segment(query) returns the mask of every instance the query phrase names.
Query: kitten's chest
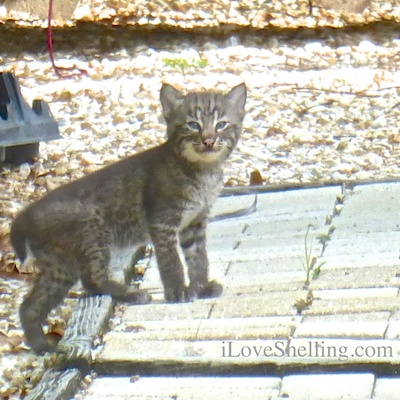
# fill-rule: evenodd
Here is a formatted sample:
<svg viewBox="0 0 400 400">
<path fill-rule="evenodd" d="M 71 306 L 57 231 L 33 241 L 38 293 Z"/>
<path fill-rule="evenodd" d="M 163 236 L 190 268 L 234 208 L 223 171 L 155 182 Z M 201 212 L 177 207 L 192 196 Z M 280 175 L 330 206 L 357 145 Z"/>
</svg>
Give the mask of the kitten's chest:
<svg viewBox="0 0 400 400">
<path fill-rule="evenodd" d="M 185 199 L 181 212 L 180 230 L 184 229 L 189 225 L 200 221 L 207 217 L 221 190 L 222 186 L 222 180 L 220 174 L 211 174 L 204 176 L 198 180 L 197 184 L 187 188 Z"/>
</svg>

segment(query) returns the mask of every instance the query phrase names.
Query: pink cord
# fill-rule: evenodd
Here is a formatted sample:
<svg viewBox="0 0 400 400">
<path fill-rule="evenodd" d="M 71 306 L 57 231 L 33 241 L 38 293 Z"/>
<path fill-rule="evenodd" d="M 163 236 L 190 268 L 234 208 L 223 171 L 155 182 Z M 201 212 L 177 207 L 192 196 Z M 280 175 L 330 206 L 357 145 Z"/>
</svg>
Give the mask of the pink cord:
<svg viewBox="0 0 400 400">
<path fill-rule="evenodd" d="M 48 51 L 51 63 L 54 70 L 58 78 L 70 78 L 74 76 L 87 75 L 87 71 L 82 69 L 77 68 L 76 66 L 69 68 L 58 67 L 55 63 L 53 48 L 52 22 L 53 18 L 53 0 L 49 0 L 48 20 L 47 37 L 47 43 Z M 71 73 L 61 73 L 61 71 L 68 71 Z"/>
</svg>

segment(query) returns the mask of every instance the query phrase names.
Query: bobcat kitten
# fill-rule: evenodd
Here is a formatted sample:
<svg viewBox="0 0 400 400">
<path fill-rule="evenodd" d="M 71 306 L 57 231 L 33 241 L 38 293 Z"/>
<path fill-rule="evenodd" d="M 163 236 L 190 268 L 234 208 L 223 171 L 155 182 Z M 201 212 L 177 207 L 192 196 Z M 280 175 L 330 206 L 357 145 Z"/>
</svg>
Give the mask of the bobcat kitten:
<svg viewBox="0 0 400 400">
<path fill-rule="evenodd" d="M 41 326 L 50 311 L 62 301 L 73 284 L 80 278 L 85 289 L 94 294 L 109 294 L 115 299 L 142 304 L 151 301 L 147 292 L 110 280 L 108 270 L 111 252 L 128 246 L 136 247 L 152 241 L 154 248 L 167 302 L 179 302 L 208 297 L 218 297 L 222 292 L 222 286 L 215 281 L 209 281 L 206 247 L 206 227 L 209 210 L 219 194 L 222 184 L 222 165 L 235 147 L 242 129 L 246 96 L 246 84 L 237 85 L 226 95 L 216 92 L 194 92 L 184 95 L 167 83 L 161 87 L 160 99 L 167 126 L 167 141 L 163 144 L 130 157 L 57 189 L 24 209 L 13 222 L 11 229 L 11 240 L 18 257 L 23 261 L 28 253 L 33 255 L 39 268 L 37 279 L 20 307 L 20 318 L 27 342 L 37 354 L 52 349 L 45 336 Z M 185 287 L 184 271 L 178 249 L 180 245 L 187 263 L 190 285 Z"/>
</svg>

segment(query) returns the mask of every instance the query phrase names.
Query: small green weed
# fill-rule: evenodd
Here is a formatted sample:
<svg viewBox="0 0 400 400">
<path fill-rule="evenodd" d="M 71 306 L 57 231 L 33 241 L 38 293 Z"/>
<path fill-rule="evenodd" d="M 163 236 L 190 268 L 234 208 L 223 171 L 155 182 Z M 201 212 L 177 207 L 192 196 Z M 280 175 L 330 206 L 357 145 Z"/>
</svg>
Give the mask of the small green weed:
<svg viewBox="0 0 400 400">
<path fill-rule="evenodd" d="M 309 239 L 309 233 L 311 225 L 309 225 L 306 232 L 305 237 L 304 247 L 305 253 L 305 258 L 302 262 L 303 268 L 306 274 L 305 286 L 308 286 L 311 280 L 316 279 L 319 275 L 322 267 L 325 263 L 324 261 L 317 264 L 318 257 L 313 254 L 313 250 L 312 243 L 313 239 Z"/>
<path fill-rule="evenodd" d="M 312 304 L 313 300 L 314 300 L 312 291 L 310 290 L 308 290 L 306 298 L 302 298 L 296 301 L 294 305 L 295 309 L 296 308 L 298 316 L 299 315 L 301 315 L 303 311 L 309 308 Z"/>
<path fill-rule="evenodd" d="M 335 230 L 336 229 L 335 226 L 331 225 L 327 233 L 324 233 L 317 236 L 316 238 L 322 246 L 322 253 L 324 252 L 327 246 L 329 241 L 331 240 L 331 236 L 332 234 Z"/>
<path fill-rule="evenodd" d="M 182 58 L 164 58 L 163 61 L 165 65 L 171 67 L 180 69 L 181 72 L 184 77 L 186 72 L 188 68 L 203 68 L 207 66 L 208 64 L 208 60 L 204 58 L 200 58 L 196 59 L 194 58 L 190 59 Z"/>
</svg>

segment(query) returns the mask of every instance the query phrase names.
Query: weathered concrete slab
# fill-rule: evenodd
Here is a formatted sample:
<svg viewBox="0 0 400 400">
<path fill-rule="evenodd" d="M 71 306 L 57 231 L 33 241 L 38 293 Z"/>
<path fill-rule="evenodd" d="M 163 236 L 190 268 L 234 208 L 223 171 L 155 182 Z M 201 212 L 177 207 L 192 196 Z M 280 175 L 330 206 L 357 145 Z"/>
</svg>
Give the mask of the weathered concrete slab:
<svg viewBox="0 0 400 400">
<path fill-rule="evenodd" d="M 355 266 L 348 266 L 347 268 L 325 269 L 326 265 L 324 265 L 318 279 L 311 282 L 310 288 L 314 290 L 332 289 L 363 288 L 392 287 L 400 287 L 400 266 L 385 265 L 384 267 L 371 266 L 359 268 Z"/>
<path fill-rule="evenodd" d="M 304 322 L 297 328 L 294 334 L 294 337 L 315 337 L 324 338 L 328 337 L 347 338 L 384 338 L 388 323 L 389 322 L 366 322 L 362 321 L 350 322 L 340 322 L 337 321 L 333 322 Z"/>
<path fill-rule="evenodd" d="M 395 299 L 399 294 L 399 289 L 390 287 L 391 288 L 365 288 L 353 289 L 331 290 L 314 290 L 313 295 L 314 299 L 349 299 L 360 298 L 364 299 L 371 298 L 385 298 L 390 297 Z"/>
<path fill-rule="evenodd" d="M 341 188 L 337 187 L 320 189 L 313 189 L 305 191 L 296 191 L 281 193 L 270 193 L 259 195 L 257 212 L 246 218 L 246 226 L 241 229 L 241 234 L 236 237 L 236 245 L 230 250 L 212 251 L 210 255 L 211 262 L 232 261 L 228 268 L 225 281 L 227 286 L 246 285 L 257 282 L 267 284 L 282 283 L 288 279 L 293 282 L 305 281 L 306 277 L 303 265 L 305 260 L 305 242 L 308 228 L 310 229 L 307 239 L 309 249 L 312 249 L 313 256 L 319 255 L 322 250 L 322 246 L 316 239 L 318 235 L 328 233 L 329 227 L 326 223 L 332 216 L 337 196 L 341 196 Z"/>
<path fill-rule="evenodd" d="M 400 378 L 394 377 L 389 377 L 385 378 L 377 378 L 375 385 L 372 400 L 378 400 L 382 399 L 387 400 L 397 400 L 399 396 L 400 390 Z"/>
<path fill-rule="evenodd" d="M 380 298 L 353 298 L 331 299 L 314 299 L 311 306 L 303 311 L 303 315 L 320 315 L 350 313 L 362 313 L 376 311 L 394 311 L 398 309 L 400 299 L 398 298 L 386 297 Z"/>
<path fill-rule="evenodd" d="M 238 377 L 232 378 L 167 378 L 159 377 L 155 378 L 149 377 L 137 377 L 137 379 L 123 378 L 109 378 L 105 377 L 96 379 L 90 386 L 84 400 L 108 400 L 111 398 L 117 400 L 124 400 L 129 398 L 140 399 L 152 399 L 169 400 L 173 399 L 200 400 L 208 399 L 212 400 L 229 399 L 245 400 L 270 399 L 277 399 L 279 393 L 281 382 L 280 378 L 263 377 L 261 378 L 242 378 Z"/>
<path fill-rule="evenodd" d="M 278 341 L 274 341 L 274 355 L 280 355 L 278 362 L 281 365 L 296 365 L 301 366 L 314 365 L 323 366 L 336 365 L 346 366 L 350 372 L 352 369 L 352 365 L 368 364 L 371 368 L 374 365 L 378 366 L 382 364 L 397 364 L 400 360 L 400 345 L 398 340 L 367 339 L 333 338 L 293 338 L 284 348 L 284 355 L 277 346 Z M 236 343 L 236 349 L 240 343 Z"/>
<path fill-rule="evenodd" d="M 180 340 L 168 342 L 161 340 L 132 340 L 132 335 L 113 333 L 105 338 L 105 347 L 98 355 L 96 361 L 96 370 L 116 374 L 136 372 L 139 364 L 144 370 L 162 371 L 169 368 L 184 369 L 185 373 L 228 370 L 233 371 L 251 367 L 264 366 L 286 368 L 304 368 L 310 366 L 340 366 L 349 368 L 353 365 L 369 365 L 370 369 L 375 364 L 378 368 L 380 364 L 397 365 L 400 361 L 400 345 L 399 340 L 331 338 L 320 338 L 268 339 L 244 340 Z"/>
<path fill-rule="evenodd" d="M 394 251 L 384 238 L 396 231 L 389 214 L 393 212 L 400 186 L 389 190 L 383 185 L 373 185 L 378 189 L 391 195 L 390 207 L 378 217 L 374 214 L 377 204 L 372 189 L 358 190 L 346 198 L 340 216 L 332 215 L 336 199 L 341 193 L 340 188 L 313 190 L 282 193 L 259 195 L 258 212 L 244 217 L 211 223 L 209 231 L 210 257 L 213 269 L 226 288 L 221 298 L 174 305 L 162 303 L 162 289 L 154 259 L 143 284 L 157 294 L 156 303 L 143 306 L 127 306 L 114 330 L 105 335 L 103 347 L 96 353 L 95 369 L 101 373 L 141 373 L 145 371 L 199 373 L 272 368 L 276 371 L 292 370 L 292 374 L 274 382 L 270 398 L 329 399 L 341 398 L 366 399 L 393 392 L 396 382 L 386 392 L 379 380 L 374 388 L 375 377 L 374 373 L 320 374 L 293 374 L 293 371 L 338 368 L 350 371 L 355 364 L 358 368 L 379 371 L 382 365 L 390 369 L 400 363 L 400 326 L 398 322 L 400 267 L 393 259 Z M 308 235 L 313 237 L 313 257 L 323 250 L 316 242 L 315 236 L 319 233 L 327 234 L 332 224 L 336 227 L 324 252 L 325 263 L 318 278 L 306 287 L 303 265 L 305 234 L 309 223 L 314 224 Z M 221 199 L 216 212 L 230 212 L 250 204 L 252 196 L 241 196 Z M 211 386 L 207 390 L 211 396 L 223 393 Z M 366 219 L 371 214 L 374 222 L 369 231 Z M 250 385 L 248 392 L 256 399 L 257 395 Z M 352 218 L 361 206 L 362 216 Z M 191 390 L 180 392 L 191 399 Z M 243 394 L 237 387 L 232 396 Z M 159 396 L 171 395 L 166 388 Z M 358 228 L 352 236 L 354 222 Z M 338 256 L 351 261 L 343 263 Z M 389 254 L 390 262 L 381 254 Z M 366 252 L 363 242 L 370 247 Z"/>
<path fill-rule="evenodd" d="M 210 313 L 212 305 L 217 301 L 215 300 L 202 300 L 192 303 L 170 304 L 152 304 L 131 306 L 127 306 L 124 316 L 127 320 L 148 320 L 152 321 L 167 320 L 177 320 L 200 319 L 206 319 Z"/>
<path fill-rule="evenodd" d="M 323 269 L 333 269 L 351 267 L 377 267 L 399 266 L 400 244 L 400 183 L 391 183 L 389 184 L 378 184 L 355 187 L 354 192 L 346 198 L 344 207 L 339 217 L 335 218 L 334 225 L 337 229 L 333 232 L 331 241 L 324 254 L 325 264 Z"/>
<path fill-rule="evenodd" d="M 218 299 L 198 300 L 192 303 L 172 304 L 153 304 L 133 306 L 126 306 L 123 319 L 129 321 L 168 321 L 198 319 L 219 318 L 227 318 L 269 316 L 290 316 L 296 314 L 295 305 L 298 301 L 305 301 L 308 292 L 305 290 L 289 291 L 284 293 L 277 291 L 265 292 L 257 290 L 257 293 L 251 293 L 241 292 L 239 287 L 236 294 L 231 292 Z"/>
<path fill-rule="evenodd" d="M 289 292 L 260 292 L 256 294 L 241 294 L 241 293 L 223 296 L 214 306 L 211 313 L 211 318 L 229 318 L 242 317 L 292 315 L 296 313 L 295 308 L 295 304 L 300 301 L 306 301 L 308 292 L 304 290 Z"/>
<path fill-rule="evenodd" d="M 377 338 L 397 339 L 400 332 L 399 327 L 395 321 L 389 322 L 391 312 L 385 311 L 378 312 L 355 313 L 347 314 L 308 315 L 304 317 L 294 333 L 292 337 L 329 338 L 370 338 L 379 339 Z"/>
<path fill-rule="evenodd" d="M 395 266 L 399 266 L 400 242 L 400 232 L 379 232 L 359 233 L 355 232 L 350 234 L 347 238 L 338 239 L 333 236 L 331 240 L 332 246 L 328 247 L 323 259 L 326 263 L 323 269 L 332 269 L 354 267 L 360 268 L 373 266 L 377 267 Z"/>
<path fill-rule="evenodd" d="M 308 399 L 331 400 L 347 399 L 356 400 L 366 400 L 371 398 L 375 378 L 373 374 L 334 374 L 320 375 L 301 374 L 297 375 L 289 376 L 283 378 L 281 391 L 280 394 L 282 398 L 298 399 L 304 400 Z"/>
<path fill-rule="evenodd" d="M 229 267 L 229 274 L 221 279 L 225 287 L 225 293 L 230 293 L 240 287 L 241 292 L 243 292 L 243 288 L 248 287 L 252 292 L 261 291 L 278 291 L 298 290 L 303 288 L 306 275 L 297 257 L 293 259 L 293 263 L 288 263 L 290 258 L 275 259 L 251 262 L 234 262 Z"/>
<path fill-rule="evenodd" d="M 340 314 L 316 315 L 310 315 L 304 316 L 302 320 L 304 323 L 313 322 L 376 322 L 388 322 L 390 317 L 392 320 L 392 314 L 388 311 L 379 311 L 377 312 L 356 313 Z"/>
<path fill-rule="evenodd" d="M 389 323 L 388 328 L 385 335 L 387 339 L 400 339 L 400 321 L 396 319 L 392 318 L 391 319 Z"/>
<path fill-rule="evenodd" d="M 246 222 L 250 225 L 249 229 L 257 228 L 257 222 L 266 222 L 266 226 L 271 222 L 289 222 L 294 221 L 294 227 L 298 228 L 296 220 L 301 219 L 307 219 L 309 224 L 313 224 L 317 225 L 325 222 L 326 215 L 330 215 L 333 210 L 337 196 L 340 196 L 342 191 L 340 186 L 331 186 L 333 187 L 318 188 L 303 190 L 298 190 L 258 194 L 258 203 L 257 212 L 246 217 Z M 233 200 L 243 198 L 242 203 L 246 196 L 235 196 L 230 198 Z M 250 195 L 250 199 L 254 199 L 254 195 Z M 246 200 L 246 205 L 252 202 Z"/>
<path fill-rule="evenodd" d="M 396 217 L 400 217 L 399 201 L 400 197 L 400 182 L 393 182 L 391 183 L 383 183 L 367 185 L 355 186 L 352 194 L 346 198 L 345 205 L 341 214 L 335 223 L 338 229 L 337 234 L 339 237 L 349 231 L 354 233 L 359 232 L 391 232 L 400 231 L 400 224 Z"/>
<path fill-rule="evenodd" d="M 154 321 L 131 319 L 124 315 L 121 323 L 124 327 L 123 335 L 130 335 L 132 340 L 217 340 L 232 339 L 283 338 L 290 337 L 295 329 L 300 323 L 301 317 L 293 316 L 257 317 L 242 318 L 206 319 L 170 320 Z"/>
</svg>

